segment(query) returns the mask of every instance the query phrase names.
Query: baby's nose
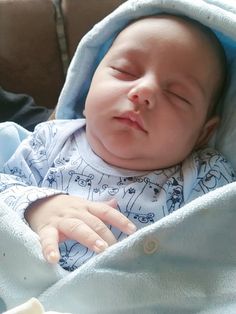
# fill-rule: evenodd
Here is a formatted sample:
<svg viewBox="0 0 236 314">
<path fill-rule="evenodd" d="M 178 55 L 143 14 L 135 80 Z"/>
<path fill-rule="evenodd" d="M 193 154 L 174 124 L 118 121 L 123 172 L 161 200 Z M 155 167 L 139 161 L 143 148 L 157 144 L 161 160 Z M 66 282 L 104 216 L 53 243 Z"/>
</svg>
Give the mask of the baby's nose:
<svg viewBox="0 0 236 314">
<path fill-rule="evenodd" d="M 157 93 L 155 84 L 154 83 L 142 82 L 141 83 L 137 85 L 130 90 L 128 94 L 128 99 L 137 105 L 144 106 L 148 109 L 152 109 L 153 108 L 155 104 L 156 94 Z"/>
<path fill-rule="evenodd" d="M 129 99 L 134 103 L 137 104 L 144 105 L 148 107 L 149 107 L 149 106 L 151 102 L 150 103 L 150 99 L 149 97 L 145 97 L 145 95 L 141 95 L 141 94 L 137 92 L 135 93 L 130 95 Z"/>
</svg>

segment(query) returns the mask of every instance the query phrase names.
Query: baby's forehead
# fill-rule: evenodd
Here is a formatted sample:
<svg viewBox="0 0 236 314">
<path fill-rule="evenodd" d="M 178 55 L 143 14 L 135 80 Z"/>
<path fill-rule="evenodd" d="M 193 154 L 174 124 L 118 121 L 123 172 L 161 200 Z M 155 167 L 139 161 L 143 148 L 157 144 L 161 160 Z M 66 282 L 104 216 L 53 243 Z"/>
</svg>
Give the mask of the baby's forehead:
<svg viewBox="0 0 236 314">
<path fill-rule="evenodd" d="M 163 15 L 150 16 L 138 19 L 134 21 L 125 27 L 116 37 L 108 51 L 108 55 L 129 50 L 136 49 L 143 50 L 147 50 L 151 53 L 154 48 L 153 44 L 157 42 L 166 46 L 171 46 L 171 50 L 175 44 L 179 46 L 188 45 L 190 44 L 192 47 L 192 43 L 196 46 L 196 50 L 200 52 L 206 45 L 202 45 L 202 39 L 199 30 L 193 26 L 194 32 L 190 28 L 190 22 L 180 17 L 170 15 L 162 14 Z"/>
<path fill-rule="evenodd" d="M 141 41 L 146 36 L 152 36 L 152 39 L 157 41 L 162 40 L 172 42 L 184 40 L 186 37 L 186 42 L 195 45 L 197 51 L 209 54 L 216 62 L 214 66 L 222 66 L 219 64 L 224 58 L 224 52 L 222 47 L 213 31 L 199 22 L 183 16 L 172 15 L 168 14 L 157 14 L 159 15 L 149 16 L 133 21 L 124 28 L 117 36 L 113 42 L 111 48 L 116 48 L 121 44 L 125 46 L 134 40 Z"/>
<path fill-rule="evenodd" d="M 135 31 L 145 31 L 145 29 L 156 31 L 158 37 L 159 35 L 166 33 L 171 33 L 180 35 L 186 33 L 192 33 L 192 40 L 206 39 L 210 42 L 215 37 L 212 31 L 202 24 L 197 21 L 188 18 L 184 16 L 180 16 L 167 14 L 159 14 L 157 15 L 143 17 L 133 21 L 126 26 L 117 36 L 114 41 L 115 43 L 117 39 L 122 38 L 128 34 L 136 34 Z"/>
</svg>

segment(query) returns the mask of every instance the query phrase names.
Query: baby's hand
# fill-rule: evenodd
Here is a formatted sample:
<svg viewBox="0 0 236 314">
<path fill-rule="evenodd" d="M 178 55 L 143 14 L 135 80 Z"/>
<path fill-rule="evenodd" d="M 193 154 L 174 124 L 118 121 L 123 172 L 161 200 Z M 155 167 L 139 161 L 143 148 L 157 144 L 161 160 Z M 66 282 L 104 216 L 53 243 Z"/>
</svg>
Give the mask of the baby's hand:
<svg viewBox="0 0 236 314">
<path fill-rule="evenodd" d="M 25 217 L 32 229 L 39 235 L 43 253 L 47 261 L 51 263 L 57 263 L 60 257 L 58 243 L 67 239 L 75 240 L 97 253 L 104 251 L 108 247 L 116 242 L 115 237 L 106 225 L 107 224 L 114 226 L 126 234 L 133 234 L 136 230 L 135 225 L 127 218 L 116 209 L 117 204 L 115 200 L 111 200 L 107 202 L 94 202 L 83 199 L 77 196 L 63 195 L 60 194 L 39 200 L 30 205 L 26 212 Z"/>
</svg>

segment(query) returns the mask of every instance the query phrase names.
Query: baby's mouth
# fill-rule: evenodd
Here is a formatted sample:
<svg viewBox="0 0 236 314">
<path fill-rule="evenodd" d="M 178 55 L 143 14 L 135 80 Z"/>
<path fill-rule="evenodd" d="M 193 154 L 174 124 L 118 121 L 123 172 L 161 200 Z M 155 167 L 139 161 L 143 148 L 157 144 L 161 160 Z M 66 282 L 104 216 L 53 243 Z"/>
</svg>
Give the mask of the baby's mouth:
<svg viewBox="0 0 236 314">
<path fill-rule="evenodd" d="M 119 116 L 115 117 L 116 120 L 129 126 L 136 129 L 146 133 L 148 133 L 144 126 L 144 123 L 142 117 L 141 118 L 140 114 L 136 113 L 133 111 L 129 111 L 124 113 Z"/>
</svg>

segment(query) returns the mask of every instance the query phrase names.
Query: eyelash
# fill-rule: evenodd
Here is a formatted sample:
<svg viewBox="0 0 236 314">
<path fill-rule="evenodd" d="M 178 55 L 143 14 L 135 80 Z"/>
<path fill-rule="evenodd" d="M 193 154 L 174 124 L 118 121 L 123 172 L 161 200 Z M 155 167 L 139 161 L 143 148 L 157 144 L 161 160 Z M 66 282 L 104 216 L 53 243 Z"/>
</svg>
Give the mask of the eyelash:
<svg viewBox="0 0 236 314">
<path fill-rule="evenodd" d="M 112 67 L 114 66 L 110 67 L 113 68 L 111 69 L 121 74 L 135 78 L 136 76 L 130 72 L 129 72 L 117 67 Z"/>
<path fill-rule="evenodd" d="M 189 105 L 191 105 L 190 101 L 187 99 L 173 92 L 171 92 L 169 91 L 170 94 L 176 97 L 182 101 L 188 104 Z"/>
</svg>

